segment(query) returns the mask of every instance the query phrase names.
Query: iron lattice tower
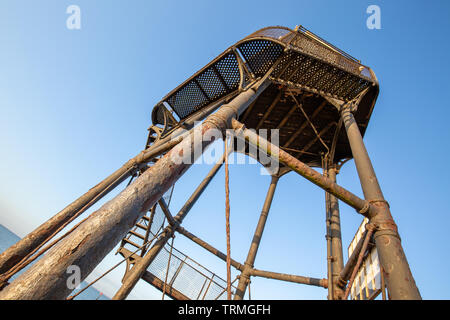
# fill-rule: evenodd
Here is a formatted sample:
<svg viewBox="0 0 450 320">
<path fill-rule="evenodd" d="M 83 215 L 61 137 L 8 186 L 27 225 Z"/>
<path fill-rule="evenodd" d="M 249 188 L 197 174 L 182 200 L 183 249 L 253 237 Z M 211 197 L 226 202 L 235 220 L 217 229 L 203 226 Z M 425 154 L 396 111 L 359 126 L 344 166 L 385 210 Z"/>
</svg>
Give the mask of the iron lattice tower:
<svg viewBox="0 0 450 320">
<path fill-rule="evenodd" d="M 64 299 L 72 292 L 66 285 L 68 265 L 79 265 L 83 280 L 120 241 L 119 253 L 126 259 L 127 267 L 122 286 L 113 299 L 125 299 L 139 279 L 143 279 L 174 299 L 224 299 L 228 283 L 171 246 L 169 241 L 177 231 L 240 271 L 239 281 L 231 286 L 235 299 L 242 299 L 252 275 L 328 288 L 328 299 L 345 299 L 362 260 L 371 248 L 376 248 L 389 297 L 393 299 L 421 299 L 402 248 L 396 225 L 382 193 L 362 138 L 365 132 L 379 92 L 378 80 L 372 70 L 344 52 L 302 27 L 293 30 L 282 27 L 269 27 L 260 30 L 237 42 L 168 94 L 152 110 L 152 123 L 144 150 L 82 196 L 0 255 L 0 268 L 2 284 L 1 299 Z M 278 162 L 279 167 L 271 173 L 272 177 L 255 233 L 245 262 L 240 263 L 197 237 L 181 226 L 183 220 L 224 162 L 225 155 L 210 171 L 177 214 L 172 216 L 167 204 L 171 188 L 198 156 L 192 151 L 198 147 L 202 150 L 215 139 L 208 133 L 212 128 L 220 131 L 233 130 L 233 143 L 243 142 L 237 151 L 252 156 L 252 147 Z M 327 218 L 327 278 L 319 279 L 254 269 L 254 262 L 278 180 L 289 171 L 294 171 L 325 190 Z M 338 200 L 350 206 L 367 219 L 366 228 L 346 264 L 343 259 Z M 56 234 L 115 187 L 130 177 L 135 180 L 119 194 L 70 230 L 66 236 L 51 242 Z M 364 195 L 363 200 L 336 183 L 336 176 L 344 161 L 354 159 Z M 250 129 L 278 129 L 279 146 L 272 144 L 270 133 L 266 140 Z M 10 284 L 6 282 L 12 275 L 45 251 L 45 256 Z M 197 279 L 202 285 L 190 289 L 179 279 Z M 173 161 L 181 155 L 192 159 L 190 163 Z M 202 124 L 194 128 L 194 122 L 203 120 Z M 314 167 L 323 168 L 321 175 Z"/>
</svg>

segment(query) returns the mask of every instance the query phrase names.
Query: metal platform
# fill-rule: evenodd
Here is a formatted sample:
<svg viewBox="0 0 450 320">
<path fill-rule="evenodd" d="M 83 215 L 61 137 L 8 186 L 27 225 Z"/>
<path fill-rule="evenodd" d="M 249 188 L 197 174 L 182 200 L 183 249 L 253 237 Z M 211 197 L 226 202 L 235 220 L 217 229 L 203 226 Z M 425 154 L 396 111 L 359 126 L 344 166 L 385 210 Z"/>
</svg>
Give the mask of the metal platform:
<svg viewBox="0 0 450 320">
<path fill-rule="evenodd" d="M 239 119 L 249 128 L 260 129 L 279 129 L 281 147 L 295 157 L 311 166 L 321 166 L 321 153 L 326 153 L 332 146 L 334 138 L 336 146 L 334 158 L 335 162 L 352 157 L 345 131 L 339 123 L 339 115 L 336 108 L 327 100 L 335 99 L 346 103 L 365 92 L 354 115 L 362 134 L 364 134 L 379 91 L 378 82 L 372 70 L 354 58 L 302 27 L 293 30 L 283 27 L 267 27 L 252 34 L 234 44 L 157 103 L 152 112 L 153 128 L 159 128 L 163 135 L 180 126 L 185 120 L 211 105 L 221 101 L 225 102 L 238 94 L 248 81 L 260 78 L 273 68 L 269 76 L 273 83 L 247 110 Z M 315 128 L 308 124 L 306 117 L 310 118 Z M 321 142 L 314 131 L 319 132 Z M 306 116 L 298 105 L 304 108 Z"/>
</svg>

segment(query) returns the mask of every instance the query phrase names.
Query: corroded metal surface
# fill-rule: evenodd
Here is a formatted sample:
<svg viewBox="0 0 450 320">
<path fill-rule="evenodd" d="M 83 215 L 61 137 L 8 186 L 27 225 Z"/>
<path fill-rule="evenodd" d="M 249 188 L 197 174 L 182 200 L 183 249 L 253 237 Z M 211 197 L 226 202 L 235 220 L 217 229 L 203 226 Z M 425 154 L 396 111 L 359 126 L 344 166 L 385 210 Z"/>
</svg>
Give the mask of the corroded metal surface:
<svg viewBox="0 0 450 320">
<path fill-rule="evenodd" d="M 385 199 L 383 194 L 367 151 L 355 120 L 349 108 L 342 108 L 341 114 L 351 147 L 355 162 L 356 167 L 363 191 L 365 199 L 370 203 L 372 208 L 374 208 L 373 213 L 369 214 L 369 222 L 376 226 L 374 237 L 381 265 L 386 275 L 386 281 L 391 299 L 421 299 L 421 297 L 402 247 L 400 237 L 395 223 L 391 214 L 389 206 Z"/>
<path fill-rule="evenodd" d="M 256 276 L 268 278 L 278 280 L 298 283 L 326 288 L 328 288 L 328 279 L 321 279 L 301 276 L 274 272 L 264 271 L 256 269 L 252 269 L 250 273 L 252 276 Z"/>
</svg>

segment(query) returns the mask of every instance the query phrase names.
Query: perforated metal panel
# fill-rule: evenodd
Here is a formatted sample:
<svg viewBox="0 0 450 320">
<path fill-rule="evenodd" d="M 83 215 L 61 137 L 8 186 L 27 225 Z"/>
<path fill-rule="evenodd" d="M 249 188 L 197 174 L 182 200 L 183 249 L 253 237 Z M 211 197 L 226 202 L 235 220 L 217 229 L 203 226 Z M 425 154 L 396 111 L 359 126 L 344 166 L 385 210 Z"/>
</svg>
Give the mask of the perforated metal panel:
<svg viewBox="0 0 450 320">
<path fill-rule="evenodd" d="M 270 78 L 275 82 L 289 86 L 298 87 L 303 89 L 346 101 L 353 99 L 359 93 L 372 83 L 368 80 L 362 79 L 354 75 L 343 70 L 306 55 L 294 52 L 285 54 Z"/>
<path fill-rule="evenodd" d="M 252 71 L 255 75 L 260 77 L 266 74 L 273 64 L 281 55 L 283 51 L 283 47 L 280 45 L 271 41 L 265 40 L 255 40 L 253 41 L 245 42 L 239 45 L 238 48 Z"/>
<path fill-rule="evenodd" d="M 233 52 L 224 55 L 208 67 L 200 72 L 193 78 L 181 86 L 174 92 L 168 96 L 165 100 L 179 117 L 183 119 L 210 103 L 215 101 L 232 92 L 238 88 L 240 78 L 239 73 L 239 69 L 237 59 Z"/>
</svg>

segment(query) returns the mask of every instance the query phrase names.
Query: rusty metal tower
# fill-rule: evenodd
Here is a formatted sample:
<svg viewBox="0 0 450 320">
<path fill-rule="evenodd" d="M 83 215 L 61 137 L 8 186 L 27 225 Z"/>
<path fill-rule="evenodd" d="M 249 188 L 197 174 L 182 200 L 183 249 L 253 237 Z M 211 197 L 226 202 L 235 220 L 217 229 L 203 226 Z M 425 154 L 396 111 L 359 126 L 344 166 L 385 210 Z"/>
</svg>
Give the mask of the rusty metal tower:
<svg viewBox="0 0 450 320">
<path fill-rule="evenodd" d="M 364 260 L 374 249 L 379 259 L 382 284 L 391 299 L 421 299 L 402 247 L 397 228 L 378 182 L 362 138 L 368 125 L 379 90 L 377 78 L 372 70 L 344 52 L 304 28 L 269 27 L 260 30 L 237 42 L 168 94 L 152 109 L 152 123 L 144 150 L 82 196 L 0 255 L 1 290 L 0 299 L 64 299 L 72 292 L 66 285 L 68 266 L 79 266 L 83 280 L 118 243 L 127 266 L 123 282 L 113 299 L 125 299 L 140 278 L 174 299 L 226 299 L 229 292 L 236 299 L 243 299 L 250 277 L 263 277 L 328 288 L 328 299 L 346 299 Z M 172 186 L 200 155 L 192 150 L 203 150 L 216 139 L 209 132 L 213 129 L 223 132 L 232 130 L 232 142 L 243 141 L 240 152 L 251 155 L 250 149 L 255 148 L 279 163 L 278 169 L 273 172 L 267 194 L 246 260 L 239 262 L 200 239 L 181 226 L 184 218 L 226 160 L 225 154 L 201 182 L 180 210 L 173 216 L 168 207 Z M 325 190 L 326 204 L 327 278 L 321 279 L 258 270 L 253 265 L 278 180 L 291 170 Z M 240 271 L 239 281 L 224 280 L 172 246 L 170 240 L 177 231 Z M 354 243 L 348 261 L 344 263 L 341 238 L 338 200 L 352 207 L 366 219 L 358 241 Z M 364 195 L 363 200 L 336 183 L 336 176 L 344 161 L 354 159 Z M 59 232 L 115 187 L 129 178 L 134 179 L 122 192 L 87 217 L 62 236 L 55 238 Z M 279 145 L 271 143 L 271 136 L 265 138 L 258 135 L 258 129 L 277 129 Z M 40 259 L 14 281 L 7 283 L 13 275 L 41 255 Z M 191 162 L 177 161 L 181 156 L 191 158 Z M 193 126 L 195 121 L 203 121 L 199 126 Z M 322 168 L 322 173 L 312 168 Z"/>
</svg>

